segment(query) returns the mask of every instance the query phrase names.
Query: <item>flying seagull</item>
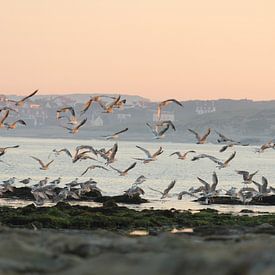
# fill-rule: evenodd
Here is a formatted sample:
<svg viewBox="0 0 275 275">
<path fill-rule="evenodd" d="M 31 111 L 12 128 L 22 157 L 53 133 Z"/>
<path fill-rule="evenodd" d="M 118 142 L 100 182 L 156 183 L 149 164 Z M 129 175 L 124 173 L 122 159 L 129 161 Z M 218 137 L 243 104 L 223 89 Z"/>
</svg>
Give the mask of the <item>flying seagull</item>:
<svg viewBox="0 0 275 275">
<path fill-rule="evenodd" d="M 5 125 L 4 122 L 8 116 L 9 115 L 9 111 L 8 109 L 0 120 L 0 128 L 3 128 L 7 126 Z"/>
<path fill-rule="evenodd" d="M 180 106 L 183 107 L 182 102 L 181 104 L 178 100 L 174 99 L 169 99 L 164 101 L 163 101 L 158 104 L 157 109 L 157 119 L 160 120 L 161 118 L 161 113 L 163 108 L 172 103 L 175 103 Z"/>
<path fill-rule="evenodd" d="M 120 134 L 125 132 L 128 131 L 128 128 L 126 128 L 124 129 L 112 134 L 112 135 L 105 136 L 101 136 L 103 137 L 107 140 L 118 139 L 118 138 Z"/>
<path fill-rule="evenodd" d="M 197 132 L 191 129 L 188 129 L 189 131 L 195 135 L 197 140 L 197 144 L 205 144 L 207 139 L 207 138 L 211 132 L 211 130 L 212 129 L 208 128 L 206 133 L 201 137 Z"/>
<path fill-rule="evenodd" d="M 146 149 L 139 146 L 136 146 L 137 148 L 141 150 L 146 154 L 147 158 L 133 158 L 137 160 L 143 161 L 143 163 L 148 163 L 152 161 L 155 161 L 159 155 L 163 153 L 162 147 L 159 148 L 156 152 L 152 154 Z"/>
<path fill-rule="evenodd" d="M 116 154 L 118 149 L 118 145 L 116 142 L 111 149 L 106 152 L 100 151 L 100 150 L 98 151 L 101 157 L 105 159 L 107 161 L 106 163 L 107 165 L 114 162 L 116 160 L 115 157 Z"/>
<path fill-rule="evenodd" d="M 129 170 L 133 169 L 136 165 L 137 163 L 135 162 L 132 164 L 126 169 L 122 171 L 118 169 L 113 167 L 113 166 L 110 165 L 111 168 L 119 173 L 120 176 L 125 176 L 127 175 Z"/>
<path fill-rule="evenodd" d="M 164 124 L 164 128 L 160 129 L 159 129 L 160 127 L 156 125 L 157 126 L 153 127 L 148 123 L 145 124 L 151 129 L 151 130 L 154 135 L 154 139 L 158 139 L 166 137 L 165 136 L 165 134 L 170 127 L 170 124 Z"/>
<path fill-rule="evenodd" d="M 227 144 L 222 147 L 219 151 L 219 152 L 223 152 L 227 150 L 229 148 L 233 147 L 235 145 L 247 146 L 250 144 L 243 144 L 239 142 L 231 142 Z"/>
<path fill-rule="evenodd" d="M 209 194 L 215 194 L 216 189 L 218 182 L 218 178 L 216 173 L 214 172 L 213 171 L 212 178 L 212 185 L 211 185 L 207 182 L 199 177 L 196 178 L 203 184 L 203 189 L 204 195 Z"/>
<path fill-rule="evenodd" d="M 196 151 L 192 150 L 188 151 L 184 153 L 182 153 L 178 151 L 177 151 L 171 154 L 170 155 L 170 156 L 175 155 L 179 156 L 178 157 L 178 159 L 185 160 L 186 159 L 188 154 L 191 153 L 196 153 Z"/>
<path fill-rule="evenodd" d="M 14 102 L 16 106 L 21 107 L 24 105 L 25 101 L 35 95 L 38 91 L 39 90 L 35 90 L 34 92 L 29 95 L 25 97 L 20 100 L 17 101 L 13 100 L 9 100 L 7 101 Z"/>
<path fill-rule="evenodd" d="M 254 176 L 258 173 L 258 170 L 252 173 L 247 172 L 249 171 L 241 170 L 235 170 L 237 174 L 242 175 L 243 179 L 243 183 L 246 184 L 252 183 L 252 180 Z"/>
<path fill-rule="evenodd" d="M 233 142 L 237 142 L 234 140 L 226 137 L 226 136 L 215 130 L 216 133 L 219 137 L 217 140 L 218 143 Z"/>
<path fill-rule="evenodd" d="M 49 161 L 51 162 L 45 163 L 39 159 L 33 156 L 30 157 L 32 158 L 37 161 L 38 161 L 41 167 L 39 168 L 42 170 L 48 170 L 49 166 L 54 160 Z"/>
<path fill-rule="evenodd" d="M 56 111 L 56 118 L 59 119 L 65 117 L 69 119 L 68 125 L 69 124 L 76 125 L 78 124 L 78 120 L 77 120 L 74 108 L 70 106 L 66 107 L 60 109 Z M 67 113 L 65 112 L 70 112 L 71 114 L 71 116 L 69 117 L 65 116 L 61 116 L 61 113 L 64 113 L 62 112 Z"/>
<path fill-rule="evenodd" d="M 79 132 L 80 127 L 84 125 L 86 123 L 87 119 L 86 117 L 85 119 L 81 121 L 78 125 L 72 128 L 67 127 L 63 126 L 62 127 L 70 131 L 68 132 L 74 134 L 75 134 Z"/>
<path fill-rule="evenodd" d="M 25 126 L 27 125 L 25 121 L 21 119 L 19 119 L 12 123 L 4 123 L 4 125 L 5 125 L 7 129 L 15 129 L 17 125 L 17 124 L 21 124 L 21 125 Z"/>
<path fill-rule="evenodd" d="M 67 155 L 71 158 L 72 158 L 72 155 L 68 149 L 64 148 L 63 149 L 57 150 L 58 149 L 53 149 L 53 151 L 52 152 L 56 155 L 54 156 L 58 156 L 62 153 L 65 153 Z M 51 153 L 49 156 L 50 158 Z"/>
<path fill-rule="evenodd" d="M 4 155 L 8 149 L 17 148 L 19 147 L 19 145 L 15 145 L 15 146 L 2 147 L 2 149 L 0 146 L 0 156 Z"/>
<path fill-rule="evenodd" d="M 266 195 L 272 191 L 270 190 L 272 189 L 268 188 L 268 181 L 263 175 L 262 178 L 262 184 L 258 183 L 254 181 L 252 181 L 257 187 L 260 194 L 262 195 Z"/>
<path fill-rule="evenodd" d="M 161 194 L 162 195 L 161 198 L 162 199 L 166 198 L 171 189 L 175 186 L 176 180 L 173 180 L 163 192 L 149 187 L 149 189 L 150 189 Z"/>
<path fill-rule="evenodd" d="M 90 170 L 97 169 L 95 168 L 100 168 L 104 170 L 109 171 L 109 170 L 104 167 L 100 165 L 92 165 L 88 167 L 87 168 L 81 175 L 82 176 L 88 172 Z"/>
<path fill-rule="evenodd" d="M 275 149 L 275 144 L 273 139 L 271 140 L 270 140 L 266 143 L 261 146 L 261 147 L 256 149 L 255 152 L 260 153 L 264 152 L 266 150 L 271 148 Z"/>
<path fill-rule="evenodd" d="M 98 102 L 100 102 L 102 97 L 108 97 L 106 96 L 94 96 L 89 99 L 89 100 L 85 102 L 83 107 L 81 111 L 81 115 L 82 115 L 91 107 L 94 102 L 100 103 Z"/>
<path fill-rule="evenodd" d="M 227 160 L 223 161 L 219 159 L 217 159 L 217 158 L 207 154 L 201 154 L 192 158 L 192 161 L 199 160 L 197 159 L 203 158 L 207 158 L 214 162 L 218 164 L 217 166 L 219 169 L 224 168 L 228 166 L 230 161 L 235 157 L 236 153 L 236 152 L 237 151 L 233 152 Z"/>
<path fill-rule="evenodd" d="M 120 101 L 121 96 L 119 94 L 119 96 L 115 98 L 112 102 L 108 104 L 104 104 L 102 101 L 98 101 L 98 102 L 103 109 L 105 111 L 102 113 L 112 113 L 114 108 L 115 108 L 115 107 Z"/>
</svg>

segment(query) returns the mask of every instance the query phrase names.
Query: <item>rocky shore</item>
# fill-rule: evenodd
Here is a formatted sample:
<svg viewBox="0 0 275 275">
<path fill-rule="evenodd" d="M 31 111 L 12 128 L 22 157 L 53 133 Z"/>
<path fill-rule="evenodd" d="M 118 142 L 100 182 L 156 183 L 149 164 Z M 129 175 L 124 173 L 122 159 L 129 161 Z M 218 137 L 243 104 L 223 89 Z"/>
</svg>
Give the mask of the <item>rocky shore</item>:
<svg viewBox="0 0 275 275">
<path fill-rule="evenodd" d="M 137 211 L 123 207 L 118 207 L 114 201 L 109 200 L 100 207 L 72 206 L 67 203 L 62 202 L 52 207 L 36 207 L 32 205 L 20 208 L 0 207 L 0 274 L 104 274 L 120 275 L 129 274 L 137 275 L 142 274 L 232 274 L 275 274 L 275 214 L 250 215 L 245 209 L 236 215 L 223 214 L 211 209 L 202 210 L 194 213 L 172 209 L 168 210 L 147 210 Z"/>
</svg>

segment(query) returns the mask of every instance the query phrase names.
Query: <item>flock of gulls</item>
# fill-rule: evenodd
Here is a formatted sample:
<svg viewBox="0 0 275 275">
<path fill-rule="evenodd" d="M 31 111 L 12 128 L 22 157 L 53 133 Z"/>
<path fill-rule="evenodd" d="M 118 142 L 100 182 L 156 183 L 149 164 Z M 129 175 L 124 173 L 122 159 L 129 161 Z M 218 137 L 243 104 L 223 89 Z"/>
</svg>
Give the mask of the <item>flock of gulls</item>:
<svg viewBox="0 0 275 275">
<path fill-rule="evenodd" d="M 85 170 L 81 172 L 79 177 L 84 176 L 92 170 L 99 169 L 106 171 L 106 173 L 111 170 L 116 172 L 120 176 L 126 176 L 131 170 L 135 168 L 138 162 L 146 164 L 157 160 L 163 152 L 161 145 L 158 150 L 152 152 L 140 146 L 136 146 L 144 156 L 136 158 L 126 167 L 118 168 L 113 165 L 117 160 L 116 155 L 118 151 L 118 144 L 116 141 L 111 148 L 95 148 L 94 146 L 84 145 L 77 146 L 73 152 L 66 148 L 54 149 L 50 152 L 47 160 L 43 160 L 35 156 L 30 156 L 38 165 L 39 169 L 48 170 L 57 157 L 64 154 L 74 163 L 85 160 L 89 160 L 94 163 L 88 166 Z M 180 201 L 185 195 L 197 198 L 205 198 L 204 203 L 209 203 L 209 198 L 221 195 L 239 199 L 244 203 L 251 201 L 255 197 L 261 198 L 265 196 L 269 196 L 275 193 L 275 188 L 268 186 L 268 181 L 263 175 L 261 183 L 254 181 L 253 178 L 259 171 L 249 171 L 235 170 L 242 177 L 243 183 L 243 187 L 239 190 L 235 187 L 231 187 L 229 190 L 217 189 L 218 183 L 218 178 L 215 171 L 212 175 L 212 184 L 199 177 L 198 181 L 201 185 L 196 188 L 193 187 L 176 194 L 172 194 L 171 190 L 175 187 L 176 180 L 172 180 L 165 190 L 149 189 L 160 194 L 161 199 L 171 196 L 176 196 Z M 62 178 L 60 177 L 50 182 L 47 176 L 35 184 L 29 176 L 29 178 L 18 180 L 21 184 L 29 187 L 37 205 L 42 205 L 48 201 L 56 202 L 72 198 L 79 199 L 84 195 L 92 191 L 101 191 L 93 178 L 82 182 L 77 178 L 70 182 L 61 185 Z M 72 134 L 77 134 L 85 124 L 88 118 L 84 117 L 94 104 L 98 104 L 104 113 L 111 114 L 117 109 L 123 108 L 126 103 L 126 99 L 122 99 L 120 95 L 115 97 L 102 95 L 100 96 L 94 96 L 84 103 L 78 115 L 72 106 L 66 106 L 56 111 L 56 118 L 60 126 Z M 170 104 L 176 104 L 182 109 L 184 105 L 175 99 L 169 99 L 158 103 L 156 115 L 157 121 L 153 123 L 145 123 L 152 133 L 154 139 L 160 139 L 165 137 L 165 133 L 169 130 L 176 131 L 176 128 L 173 122 L 169 120 L 161 120 L 163 109 Z M 26 126 L 26 122 L 21 119 L 14 121 L 9 121 L 9 115 L 11 111 L 20 114 L 20 109 L 25 103 L 29 99 L 37 94 L 38 89 L 29 95 L 17 101 L 8 99 L 6 101 L 6 106 L 0 108 L 0 115 L 3 114 L 0 120 L 0 128 L 15 129 L 18 124 Z M 236 150 L 226 159 L 219 159 L 208 154 L 197 154 L 193 149 L 185 152 L 175 151 L 169 157 L 177 156 L 178 160 L 185 160 L 192 154 L 191 161 L 198 161 L 203 158 L 215 163 L 218 169 L 227 168 L 236 156 Z M 145 191 L 141 186 L 147 179 L 144 175 L 140 175 L 132 184 L 129 189 L 125 190 L 125 195 L 130 197 L 144 195 Z M 247 146 L 250 144 L 245 144 L 227 137 L 222 133 L 214 131 L 218 138 L 217 141 L 221 146 L 220 153 L 236 145 L 243 146 Z M 17 178 L 13 177 L 0 183 L 0 195 L 4 195 L 5 191 L 13 192 Z M 198 144 L 205 144 L 213 129 L 208 128 L 206 132 L 201 134 L 192 129 L 188 129 L 190 133 L 194 135 Z M 269 149 L 275 149 L 275 142 L 271 140 L 256 149 L 256 153 L 262 153 Z M 128 131 L 128 127 L 109 135 L 101 137 L 107 140 L 115 140 L 119 139 L 120 135 Z M 0 158 L 10 150 L 17 149 L 19 145 L 0 148 Z M 1 159 L 0 162 L 10 165 Z"/>
</svg>

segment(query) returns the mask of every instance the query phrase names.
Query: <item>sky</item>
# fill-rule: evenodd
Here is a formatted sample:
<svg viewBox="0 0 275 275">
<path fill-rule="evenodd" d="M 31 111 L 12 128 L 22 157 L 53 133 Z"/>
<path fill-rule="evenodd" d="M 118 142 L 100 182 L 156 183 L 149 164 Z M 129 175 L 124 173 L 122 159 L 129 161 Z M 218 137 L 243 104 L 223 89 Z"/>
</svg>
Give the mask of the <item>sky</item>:
<svg viewBox="0 0 275 275">
<path fill-rule="evenodd" d="M 275 99 L 275 0 L 269 0 L 168 0 L 29 0 L 0 0 L 0 93 L 25 95 L 38 88 L 41 94 L 89 93 L 115 93 L 139 95 L 156 100 L 174 97 L 181 100 L 229 98 L 235 99 L 244 98 L 259 100 Z"/>
</svg>

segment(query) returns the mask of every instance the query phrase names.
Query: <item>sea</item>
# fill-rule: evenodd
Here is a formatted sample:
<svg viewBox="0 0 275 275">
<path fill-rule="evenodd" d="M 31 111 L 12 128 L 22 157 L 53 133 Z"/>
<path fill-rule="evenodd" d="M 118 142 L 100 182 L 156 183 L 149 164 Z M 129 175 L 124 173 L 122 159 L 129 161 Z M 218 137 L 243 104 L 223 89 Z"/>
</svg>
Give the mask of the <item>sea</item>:
<svg viewBox="0 0 275 275">
<path fill-rule="evenodd" d="M 140 186 L 146 193 L 142 196 L 151 202 L 145 204 L 130 206 L 136 209 L 150 208 L 155 209 L 174 209 L 196 211 L 203 208 L 212 208 L 223 212 L 238 213 L 243 209 L 248 209 L 258 213 L 270 212 L 275 213 L 275 206 L 226 205 L 204 205 L 194 201 L 194 197 L 184 196 L 182 200 L 177 200 L 177 194 L 192 187 L 196 188 L 201 185 L 197 178 L 197 176 L 212 184 L 212 172 L 216 171 L 219 181 L 217 189 L 227 190 L 232 187 L 243 188 L 242 177 L 234 170 L 246 170 L 250 172 L 259 171 L 253 179 L 261 184 L 261 177 L 265 176 L 269 181 L 269 185 L 275 187 L 275 150 L 270 149 L 260 154 L 255 152 L 257 146 L 235 146 L 222 153 L 218 152 L 222 145 L 214 144 L 208 144 L 172 143 L 161 140 L 157 141 L 146 142 L 115 140 L 47 139 L 39 138 L 0 137 L 0 147 L 17 145 L 21 147 L 9 150 L 0 159 L 5 162 L 0 162 L 0 182 L 16 176 L 15 187 L 23 186 L 18 181 L 28 177 L 32 178 L 31 185 L 48 176 L 51 180 L 61 177 L 63 182 L 59 185 L 63 186 L 76 178 L 81 182 L 93 178 L 97 183 L 103 194 L 109 196 L 120 195 L 131 186 L 140 175 L 144 175 L 148 179 Z M 136 167 L 128 172 L 128 176 L 121 176 L 115 171 L 107 167 L 109 171 L 98 169 L 90 170 L 84 176 L 80 176 L 87 167 L 93 164 L 105 165 L 105 161 L 99 157 L 98 161 L 90 160 L 83 160 L 75 163 L 64 153 L 56 156 L 51 152 L 55 149 L 67 148 L 73 154 L 78 145 L 90 145 L 97 149 L 103 148 L 110 149 L 117 141 L 118 149 L 115 162 L 111 165 L 117 169 L 124 170 L 133 163 L 137 161 Z M 195 161 L 191 161 L 193 156 L 203 153 L 209 154 L 225 161 L 236 150 L 236 156 L 226 168 L 218 169 L 215 163 L 208 159 L 202 159 Z M 145 164 L 140 161 L 134 160 L 134 158 L 142 158 L 146 156 L 136 145 L 143 147 L 152 152 L 157 151 L 161 145 L 163 152 L 155 161 Z M 174 180 L 176 180 L 175 186 L 170 192 L 169 197 L 160 200 L 161 194 L 150 189 L 151 188 L 162 191 Z M 31 202 L 12 200 L 0 198 L 0 205 L 8 205 L 14 207 L 25 205 Z M 54 159 L 48 170 L 44 171 L 39 169 L 39 163 L 30 157 L 39 157 L 44 163 Z M 188 155 L 186 160 L 179 160 L 176 155 L 170 156 L 175 151 L 184 152 L 191 149 L 197 152 Z M 94 206 L 95 202 L 82 202 L 78 204 Z M 254 184 L 249 185 L 256 188 Z"/>
</svg>

